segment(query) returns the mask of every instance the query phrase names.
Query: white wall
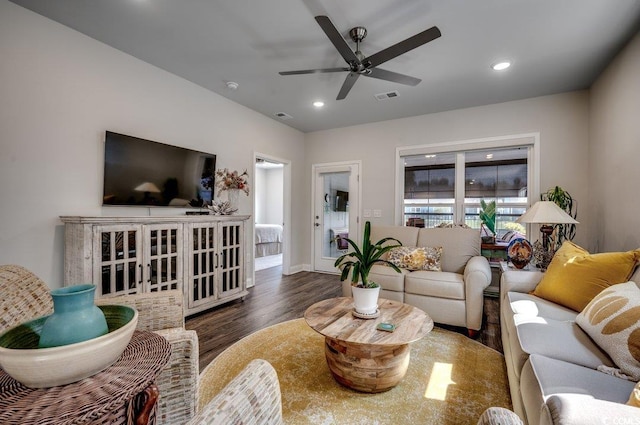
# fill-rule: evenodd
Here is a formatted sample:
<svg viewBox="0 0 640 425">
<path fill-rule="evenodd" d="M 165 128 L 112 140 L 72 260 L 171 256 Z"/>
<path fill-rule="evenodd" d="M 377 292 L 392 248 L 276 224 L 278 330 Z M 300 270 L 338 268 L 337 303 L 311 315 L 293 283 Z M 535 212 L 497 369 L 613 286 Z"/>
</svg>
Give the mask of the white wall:
<svg viewBox="0 0 640 425">
<path fill-rule="evenodd" d="M 626 250 L 640 247 L 640 191 L 638 187 L 640 180 L 640 167 L 638 166 L 640 157 L 640 34 L 638 34 L 612 62 L 598 79 L 591 89 L 590 128 L 590 145 L 589 178 L 591 223 L 593 223 L 593 231 L 590 236 L 590 245 L 599 251 Z"/>
<path fill-rule="evenodd" d="M 139 137 L 217 154 L 217 166 L 240 170 L 253 169 L 253 152 L 258 151 L 289 160 L 294 164 L 304 164 L 304 134 L 184 80 L 123 53 L 5 0 L 0 1 L 0 264 L 16 263 L 31 269 L 52 287 L 61 287 L 63 276 L 63 224 L 57 219 L 61 215 L 116 215 L 177 214 L 174 209 L 101 208 L 104 131 L 109 130 Z M 291 265 L 308 261 L 297 237 L 308 225 L 304 215 L 294 212 L 306 208 L 308 187 L 301 184 L 306 173 L 301 166 L 292 166 L 293 194 Z M 252 211 L 249 197 L 240 195 L 240 213 Z"/>
<path fill-rule="evenodd" d="M 256 188 L 255 223 L 262 224 L 283 224 L 284 219 L 283 212 L 284 198 L 283 200 L 284 176 L 283 168 L 274 168 L 270 169 L 260 168 L 256 168 Z"/>
<path fill-rule="evenodd" d="M 588 188 L 585 184 L 588 174 L 588 128 L 589 98 L 587 90 L 452 111 L 311 133 L 305 136 L 307 170 L 311 170 L 311 164 L 360 159 L 362 163 L 361 179 L 362 183 L 362 209 L 382 209 L 382 218 L 368 218 L 372 223 L 394 224 L 395 149 L 399 146 L 421 145 L 536 132 L 540 133 L 541 178 L 539 187 L 544 191 L 553 186 L 558 185 L 569 191 L 578 202 L 580 224 L 577 232 L 576 243 L 583 244 L 588 240 L 589 228 L 586 212 L 587 208 Z M 311 171 L 305 173 L 306 185 L 311 186 Z M 311 237 L 307 228 L 307 237 Z"/>
</svg>

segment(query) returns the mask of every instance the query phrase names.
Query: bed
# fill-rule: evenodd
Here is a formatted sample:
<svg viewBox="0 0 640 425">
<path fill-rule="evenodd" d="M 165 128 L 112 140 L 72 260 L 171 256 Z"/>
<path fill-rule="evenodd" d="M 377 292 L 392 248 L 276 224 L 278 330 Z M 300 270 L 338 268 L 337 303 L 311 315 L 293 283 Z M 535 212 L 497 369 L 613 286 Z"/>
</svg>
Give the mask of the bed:
<svg viewBox="0 0 640 425">
<path fill-rule="evenodd" d="M 283 226 L 275 224 L 255 224 L 255 258 L 259 257 L 280 254 L 282 251 Z"/>
</svg>

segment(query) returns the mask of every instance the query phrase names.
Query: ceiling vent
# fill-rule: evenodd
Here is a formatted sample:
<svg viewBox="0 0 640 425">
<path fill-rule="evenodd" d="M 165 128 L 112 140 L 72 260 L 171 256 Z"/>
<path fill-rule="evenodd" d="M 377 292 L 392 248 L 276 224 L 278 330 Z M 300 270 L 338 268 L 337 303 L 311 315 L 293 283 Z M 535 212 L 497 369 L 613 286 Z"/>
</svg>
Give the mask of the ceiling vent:
<svg viewBox="0 0 640 425">
<path fill-rule="evenodd" d="M 393 91 L 389 92 L 376 94 L 374 95 L 377 100 L 384 100 L 398 97 L 399 96 L 399 92 L 397 91 Z"/>
<path fill-rule="evenodd" d="M 274 114 L 278 119 L 283 120 L 288 120 L 293 118 L 292 116 L 286 113 L 282 112 L 278 112 Z"/>
</svg>

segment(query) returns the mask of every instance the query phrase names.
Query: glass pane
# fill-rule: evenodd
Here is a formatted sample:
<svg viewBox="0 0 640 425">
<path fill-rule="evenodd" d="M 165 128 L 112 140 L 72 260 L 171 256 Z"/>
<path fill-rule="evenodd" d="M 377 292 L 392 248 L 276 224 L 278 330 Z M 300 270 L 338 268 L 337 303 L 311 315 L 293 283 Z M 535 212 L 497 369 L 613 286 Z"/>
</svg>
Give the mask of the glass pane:
<svg viewBox="0 0 640 425">
<path fill-rule="evenodd" d="M 528 178 L 527 153 L 526 148 L 514 148 L 516 149 L 488 150 L 465 153 L 465 198 L 469 200 L 494 199 L 500 200 L 508 197 L 514 202 L 526 202 Z"/>
<path fill-rule="evenodd" d="M 420 155 L 410 156 L 403 158 L 405 163 L 405 180 L 404 199 L 452 199 L 455 195 L 455 154 L 451 153 L 445 153 L 436 155 Z"/>
<path fill-rule="evenodd" d="M 135 258 L 137 257 L 136 246 L 136 242 L 137 232 L 135 231 L 129 231 L 128 234 L 128 258 Z"/>
<path fill-rule="evenodd" d="M 327 173 L 322 174 L 324 198 L 322 237 L 322 256 L 328 259 L 336 258 L 343 254 L 347 247 L 347 243 L 341 239 L 349 237 L 349 187 L 350 171 Z"/>
<path fill-rule="evenodd" d="M 440 153 L 442 154 L 416 155 L 403 157 L 405 168 L 404 209 L 405 217 L 405 225 L 419 227 L 434 227 L 442 223 L 450 223 L 454 221 L 455 187 L 455 163 L 456 155 L 452 153 Z"/>
<path fill-rule="evenodd" d="M 128 265 L 128 273 L 129 289 L 135 289 L 136 285 L 136 263 L 134 262 L 129 262 Z"/>
<path fill-rule="evenodd" d="M 126 232 L 114 232 L 115 236 L 115 258 L 118 259 L 123 259 L 124 257 L 124 233 Z"/>
<path fill-rule="evenodd" d="M 102 261 L 109 261 L 111 256 L 111 233 L 105 232 L 101 233 L 102 239 L 101 247 L 102 251 Z"/>
<path fill-rule="evenodd" d="M 122 264 L 118 264 L 114 267 L 116 268 L 115 278 L 116 288 L 116 292 L 120 292 L 124 290 L 125 288 L 125 282 L 124 265 Z"/>
<path fill-rule="evenodd" d="M 109 266 L 102 266 L 102 274 L 101 285 L 102 295 L 110 294 L 111 292 L 110 288 L 111 274 L 111 267 Z"/>
</svg>

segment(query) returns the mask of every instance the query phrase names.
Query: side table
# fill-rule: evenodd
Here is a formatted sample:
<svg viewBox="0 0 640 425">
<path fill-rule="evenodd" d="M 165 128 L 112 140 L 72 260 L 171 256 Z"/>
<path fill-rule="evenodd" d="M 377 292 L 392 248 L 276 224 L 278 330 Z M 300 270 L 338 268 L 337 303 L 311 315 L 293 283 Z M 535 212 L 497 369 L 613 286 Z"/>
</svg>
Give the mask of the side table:
<svg viewBox="0 0 640 425">
<path fill-rule="evenodd" d="M 158 391 L 154 381 L 168 361 L 171 353 L 171 347 L 167 340 L 155 333 L 144 331 L 135 331 L 129 344 L 119 359 L 111 366 L 99 373 L 74 383 L 62 386 L 38 389 L 28 388 L 16 381 L 0 368 L 0 424 L 7 424 L 133 424 L 138 425 L 155 424 L 155 413 Z"/>
</svg>

